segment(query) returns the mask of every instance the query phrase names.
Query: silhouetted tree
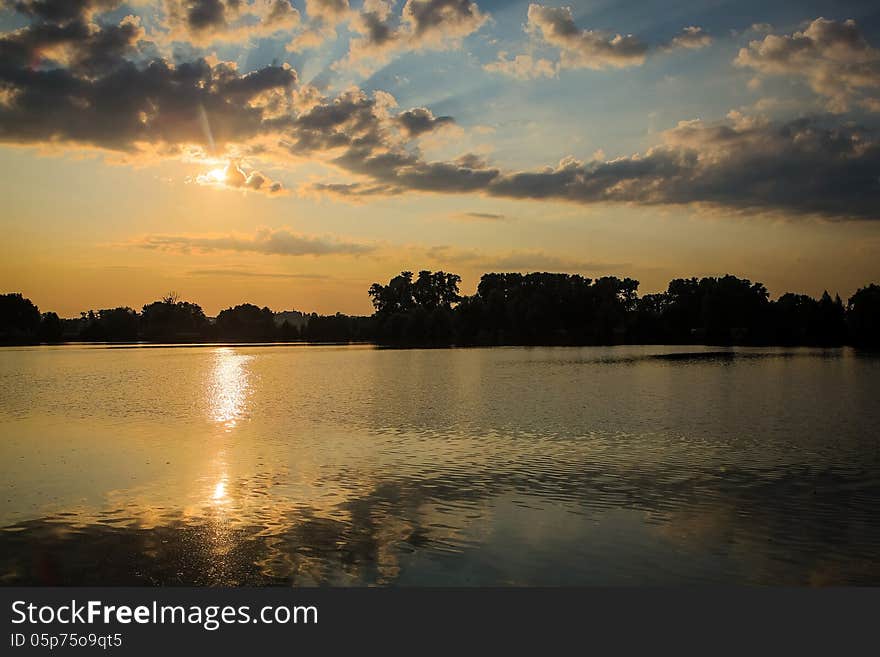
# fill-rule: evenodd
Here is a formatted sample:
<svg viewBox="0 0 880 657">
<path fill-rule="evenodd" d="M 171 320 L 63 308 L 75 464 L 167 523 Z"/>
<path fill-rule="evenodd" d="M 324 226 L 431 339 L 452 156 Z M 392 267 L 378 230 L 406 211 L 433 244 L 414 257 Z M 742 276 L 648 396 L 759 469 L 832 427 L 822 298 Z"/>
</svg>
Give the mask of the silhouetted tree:
<svg viewBox="0 0 880 657">
<path fill-rule="evenodd" d="M 550 273 L 490 273 L 482 276 L 475 296 L 463 299 L 456 310 L 457 340 L 463 344 L 601 344 L 625 341 L 629 320 L 628 315 L 636 306 L 638 281 L 606 276 L 595 281 L 578 275 Z"/>
<path fill-rule="evenodd" d="M 438 309 L 448 309 L 460 300 L 459 293 L 460 276 L 439 271 L 433 273 L 423 269 L 419 274 L 417 279 L 412 286 L 412 297 L 416 305 L 427 311 L 432 311 Z"/>
<path fill-rule="evenodd" d="M 274 321 L 274 313 L 267 307 L 260 308 L 255 305 L 246 303 L 221 311 L 217 317 L 216 324 L 216 336 L 221 339 L 240 340 L 253 340 L 257 341 L 272 340 L 278 333 Z"/>
<path fill-rule="evenodd" d="M 180 301 L 176 293 L 172 293 L 162 299 L 144 306 L 141 315 L 142 334 L 145 339 L 175 341 L 198 339 L 204 339 L 208 331 L 208 321 L 200 306 L 186 301 Z"/>
<path fill-rule="evenodd" d="M 58 315 L 54 312 L 42 313 L 39 329 L 39 338 L 41 342 L 52 343 L 56 343 L 62 341 L 63 337 L 63 327 L 62 322 Z"/>
<path fill-rule="evenodd" d="M 278 338 L 283 341 L 292 341 L 300 339 L 302 337 L 300 328 L 285 320 L 281 324 L 278 328 Z"/>
<path fill-rule="evenodd" d="M 183 301 L 174 293 L 143 307 L 142 314 L 126 307 L 83 312 L 80 319 L 61 319 L 54 313 L 40 314 L 38 307 L 19 293 L 0 295 L 0 344 L 27 344 L 75 339 L 102 341 L 193 341 L 210 339 L 333 342 L 372 341 L 395 345 L 487 345 L 660 343 L 813 345 L 831 347 L 847 344 L 864 347 L 880 347 L 880 286 L 872 284 L 858 290 L 845 304 L 825 291 L 818 300 L 803 294 L 786 293 L 773 302 L 763 284 L 732 276 L 672 279 L 665 292 L 638 297 L 638 280 L 608 276 L 594 280 L 575 274 L 538 272 L 528 273 L 486 273 L 481 278 L 474 295 L 459 295 L 460 276 L 448 272 L 421 270 L 416 277 L 406 270 L 384 284 L 374 283 L 368 291 L 376 313 L 369 318 L 339 314 L 325 316 L 288 311 L 276 314 L 269 309 L 245 303 L 222 311 L 212 326 L 198 305 Z"/>
<path fill-rule="evenodd" d="M 761 283 L 756 283 L 730 275 L 717 278 L 713 277 L 682 279 L 675 279 L 669 283 L 665 300 L 652 300 L 658 307 L 662 307 L 659 323 L 664 333 L 671 341 L 683 343 L 695 341 L 716 344 L 746 343 L 757 344 L 766 340 L 766 324 L 769 308 L 769 293 Z"/>
<path fill-rule="evenodd" d="M 38 307 L 20 293 L 0 294 L 0 342 L 8 344 L 29 344 L 38 340 L 41 317 Z"/>
<path fill-rule="evenodd" d="M 302 330 L 302 338 L 311 342 L 357 342 L 370 341 L 374 339 L 374 317 L 349 316 L 339 313 L 328 316 L 321 316 L 313 313 L 309 316 L 309 320 Z"/>
<path fill-rule="evenodd" d="M 871 284 L 856 291 L 849 300 L 847 304 L 847 317 L 850 343 L 857 346 L 875 348 L 880 346 L 880 285 Z"/>
<path fill-rule="evenodd" d="M 839 295 L 832 299 L 828 292 L 825 290 L 817 305 L 818 313 L 816 332 L 816 344 L 823 346 L 838 346 L 844 344 L 847 338 L 846 315 L 845 309 Z"/>
<path fill-rule="evenodd" d="M 110 309 L 102 309 L 96 312 L 91 310 L 82 314 L 81 330 L 79 336 L 81 340 L 90 341 L 127 342 L 139 340 L 139 318 L 137 312 L 127 306 Z"/>
<path fill-rule="evenodd" d="M 423 269 L 414 283 L 412 272 L 405 271 L 391 279 L 386 286 L 375 282 L 368 291 L 376 311 L 375 335 L 380 342 L 396 344 L 419 344 L 450 343 L 453 337 L 453 305 L 459 301 L 460 276 L 440 271 L 432 272 Z"/>
<path fill-rule="evenodd" d="M 668 326 L 669 316 L 670 296 L 666 293 L 646 294 L 636 301 L 631 338 L 638 343 L 664 343 L 672 341 L 672 334 Z"/>
<path fill-rule="evenodd" d="M 388 284 L 383 286 L 379 283 L 373 283 L 368 292 L 377 314 L 382 315 L 390 315 L 408 311 L 414 306 L 412 272 L 404 271 L 398 276 L 393 277 Z"/>
</svg>

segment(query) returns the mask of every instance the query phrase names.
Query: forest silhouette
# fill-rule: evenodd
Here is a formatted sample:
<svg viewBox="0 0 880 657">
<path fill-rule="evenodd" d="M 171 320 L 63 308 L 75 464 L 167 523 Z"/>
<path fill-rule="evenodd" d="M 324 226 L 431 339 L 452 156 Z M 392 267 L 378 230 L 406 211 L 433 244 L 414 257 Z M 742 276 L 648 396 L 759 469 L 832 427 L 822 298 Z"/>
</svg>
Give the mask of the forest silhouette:
<svg viewBox="0 0 880 657">
<path fill-rule="evenodd" d="M 405 270 L 384 284 L 376 282 L 367 290 L 375 309 L 373 316 L 323 315 L 287 311 L 279 313 L 247 302 L 221 311 L 216 318 L 208 318 L 200 306 L 171 294 L 144 306 L 139 312 L 128 307 L 84 311 L 78 319 L 63 319 L 53 312 L 43 312 L 21 293 L 0 294 L 0 344 L 32 344 L 74 341 L 107 342 L 369 342 L 392 346 L 573 345 L 664 344 L 852 346 L 870 348 L 880 347 L 880 285 L 870 284 L 856 291 L 846 303 L 826 291 L 819 299 L 789 292 L 772 301 L 765 285 L 733 276 L 673 279 L 665 292 L 638 296 L 638 280 L 609 276 L 592 279 L 573 273 L 484 273 L 474 295 L 460 295 L 460 277 L 449 272 L 422 270 L 417 275 Z"/>
</svg>

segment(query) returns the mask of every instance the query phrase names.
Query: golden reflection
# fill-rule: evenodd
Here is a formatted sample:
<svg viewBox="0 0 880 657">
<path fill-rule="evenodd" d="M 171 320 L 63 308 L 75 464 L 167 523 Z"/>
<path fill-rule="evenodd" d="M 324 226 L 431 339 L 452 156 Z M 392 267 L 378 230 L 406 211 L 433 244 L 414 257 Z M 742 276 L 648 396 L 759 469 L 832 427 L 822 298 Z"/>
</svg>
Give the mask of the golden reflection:
<svg viewBox="0 0 880 657">
<path fill-rule="evenodd" d="M 212 499 L 214 503 L 221 504 L 226 501 L 228 501 L 228 495 L 226 487 L 226 482 L 225 478 L 217 482 L 214 488 Z"/>
<path fill-rule="evenodd" d="M 225 347 L 216 350 L 214 366 L 212 374 L 212 382 L 209 388 L 210 400 L 210 411 L 215 422 L 224 426 L 227 431 L 231 431 L 246 414 L 247 399 L 250 393 L 249 375 L 247 363 L 254 357 L 238 353 L 233 348 Z"/>
</svg>

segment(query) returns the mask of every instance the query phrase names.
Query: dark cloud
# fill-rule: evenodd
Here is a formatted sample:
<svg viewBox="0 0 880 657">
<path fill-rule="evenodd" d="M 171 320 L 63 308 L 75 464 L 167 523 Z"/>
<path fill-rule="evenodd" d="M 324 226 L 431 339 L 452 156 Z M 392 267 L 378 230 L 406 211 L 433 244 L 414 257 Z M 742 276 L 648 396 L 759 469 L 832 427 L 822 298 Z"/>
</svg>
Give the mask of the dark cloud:
<svg viewBox="0 0 880 657">
<path fill-rule="evenodd" d="M 288 0 L 164 0 L 162 4 L 164 11 L 163 26 L 170 41 L 182 41 L 204 45 L 221 41 L 244 41 L 254 37 L 264 37 L 292 29 L 300 23 L 300 14 Z"/>
<path fill-rule="evenodd" d="M 132 245 L 148 249 L 188 252 L 204 252 L 223 251 L 256 253 L 265 255 L 316 256 L 340 254 L 353 255 L 367 253 L 374 249 L 373 245 L 349 242 L 292 232 L 288 229 L 272 229 L 264 228 L 258 230 L 254 236 L 231 235 L 227 236 L 183 235 L 149 235 L 133 241 Z"/>
<path fill-rule="evenodd" d="M 385 196 L 398 194 L 403 192 L 403 190 L 386 185 L 373 185 L 357 183 L 314 183 L 306 188 L 305 192 L 315 192 L 321 195 L 333 196 L 341 199 L 356 200 L 374 196 Z"/>
<path fill-rule="evenodd" d="M 31 24 L 0 37 L 0 142 L 74 144 L 131 152 L 146 148 L 172 156 L 193 145 L 203 145 L 224 161 L 225 169 L 211 173 L 211 179 L 226 187 L 279 193 L 282 187 L 256 170 L 236 165 L 239 157 L 301 158 L 324 161 L 355 179 L 312 185 L 310 191 L 352 199 L 409 192 L 474 193 L 505 198 L 562 200 L 578 203 L 703 204 L 741 211 L 880 219 L 880 144 L 871 130 L 827 117 L 775 123 L 734 114 L 722 123 L 683 122 L 660 135 L 658 143 L 643 153 L 606 161 L 583 162 L 569 157 L 553 167 L 526 171 L 503 170 L 470 153 L 454 160 L 429 161 L 420 150 L 416 137 L 451 123 L 451 117 L 435 117 L 427 107 L 397 111 L 395 98 L 384 92 L 353 89 L 326 99 L 315 88 L 298 89 L 295 71 L 274 65 L 243 75 L 231 63 L 200 60 L 173 65 L 161 59 L 140 62 L 140 24 L 128 18 L 115 26 L 91 22 L 89 16 L 99 4 L 82 2 L 67 12 L 31 1 L 27 8 Z M 323 243 L 266 233 L 256 238 L 213 238 L 199 242 L 170 236 L 166 245 L 269 252 L 321 250 Z M 863 48 L 846 23 L 840 30 L 823 23 L 811 40 L 836 45 L 837 53 Z M 584 34 L 559 10 L 551 12 L 553 34 L 583 42 Z M 465 15 L 461 3 L 439 3 L 439 14 Z M 324 245 L 341 251 L 359 252 L 359 245 Z M 427 28 L 435 20 L 429 11 L 421 17 Z M 630 47 L 614 45 L 615 57 Z M 700 38 L 692 28 L 688 38 Z"/>
<path fill-rule="evenodd" d="M 393 148 L 386 142 L 359 144 L 354 138 L 333 163 L 372 182 L 347 185 L 345 195 L 350 197 L 368 193 L 416 191 L 454 193 L 479 193 L 506 198 L 571 201 L 577 203 L 704 204 L 736 211 L 818 215 L 840 218 L 880 219 L 880 144 L 873 133 L 861 127 L 817 118 L 775 123 L 732 114 L 729 121 L 711 125 L 696 121 L 683 122 L 662 134 L 661 143 L 644 153 L 607 161 L 581 162 L 570 157 L 554 167 L 531 171 L 502 171 L 472 156 L 449 162 L 427 162 L 411 149 Z"/>
<path fill-rule="evenodd" d="M 485 22 L 486 16 L 481 13 L 476 3 L 469 0 L 407 0 L 402 11 L 403 20 L 409 23 L 411 31 L 415 38 L 421 40 L 459 38 L 475 31 Z"/>
<path fill-rule="evenodd" d="M 81 14 L 61 25 L 38 18 L 25 28 L 0 35 L 0 141 L 20 143 L 43 142 L 72 142 L 123 151 L 135 151 L 142 144 L 173 149 L 183 144 L 208 144 L 220 146 L 230 142 L 241 142 L 268 131 L 272 105 L 265 98 L 272 94 L 284 97 L 296 84 L 296 72 L 285 66 L 272 66 L 241 76 L 232 65 L 223 62 L 212 65 L 202 59 L 174 66 L 161 59 L 140 64 L 126 57 L 137 55 L 137 45 L 143 34 L 139 21 L 129 16 L 116 26 L 82 22 Z"/>
<path fill-rule="evenodd" d="M 365 11 L 360 14 L 357 28 L 364 36 L 364 38 L 370 47 L 381 47 L 395 39 L 397 34 L 393 27 L 386 22 L 386 16 L 377 11 Z"/>
<path fill-rule="evenodd" d="M 709 45 L 711 38 L 702 28 L 694 26 L 688 27 L 667 43 L 652 46 L 633 35 L 612 34 L 600 31 L 579 29 L 576 25 L 570 7 L 553 8 L 530 3 L 528 11 L 526 28 L 528 32 L 560 50 L 559 66 L 563 68 L 588 68 L 593 69 L 618 68 L 642 65 L 649 53 L 656 51 L 666 51 L 678 48 L 696 49 Z M 496 66 L 499 72 L 514 74 L 520 73 L 520 77 L 536 77 L 529 68 L 511 66 Z"/>
<path fill-rule="evenodd" d="M 4 0 L 0 5 L 0 7 L 12 9 L 26 15 L 46 22 L 58 24 L 88 19 L 92 14 L 108 11 L 116 8 L 122 4 L 122 0 Z"/>
<path fill-rule="evenodd" d="M 116 25 L 103 25 L 99 27 L 90 22 L 90 12 L 96 8 L 94 4 L 82 3 L 65 12 L 30 8 L 27 13 L 35 18 L 34 22 L 25 28 L 0 35 L 0 69 L 7 70 L 18 68 L 47 68 L 52 65 L 62 66 L 81 75 L 96 75 L 110 70 L 125 62 L 125 57 L 136 54 L 139 41 L 145 36 L 139 19 L 129 16 Z"/>
<path fill-rule="evenodd" d="M 541 36 L 543 40 L 561 50 L 561 65 L 570 68 L 582 67 L 593 68 L 621 67 L 643 64 L 649 46 L 633 35 L 612 35 L 597 31 L 581 30 L 576 26 L 570 9 L 566 7 L 555 8 L 532 4 L 528 8 L 528 30 Z"/>
<path fill-rule="evenodd" d="M 805 30 L 786 35 L 769 34 L 762 39 L 751 41 L 747 47 L 740 50 L 734 63 L 738 66 L 754 70 L 761 75 L 781 75 L 804 79 L 815 92 L 828 99 L 828 110 L 844 113 L 855 98 L 869 110 L 880 111 L 880 50 L 869 45 L 854 20 L 839 22 L 817 17 Z"/>
<path fill-rule="evenodd" d="M 640 155 L 603 162 L 582 163 L 570 159 L 553 168 L 538 172 L 509 173 L 493 178 L 487 193 L 507 198 L 561 199 L 584 203 L 621 202 L 648 204 L 681 204 L 702 203 L 737 210 L 811 214 L 845 218 L 880 219 L 880 144 L 872 133 L 851 125 L 837 125 L 816 119 L 802 119 L 780 124 L 749 119 L 736 115 L 726 124 L 708 125 L 698 121 L 684 122 L 663 134 L 663 143 Z"/>
<path fill-rule="evenodd" d="M 430 110 L 423 108 L 414 108 L 398 114 L 397 119 L 398 122 L 408 135 L 413 137 L 436 130 L 438 127 L 454 123 L 453 117 L 445 116 L 435 117 Z"/>
<path fill-rule="evenodd" d="M 477 31 L 489 19 L 472 0 L 407 0 L 398 17 L 392 13 L 393 2 L 386 0 L 365 0 L 361 10 L 351 16 L 351 29 L 361 36 L 351 40 L 347 57 L 333 65 L 336 70 L 354 69 L 366 74 L 375 66 L 385 63 L 395 54 L 406 51 L 443 50 L 458 44 L 465 37 Z"/>
<path fill-rule="evenodd" d="M 80 77 L 72 70 L 53 69 L 49 71 L 0 68 L 0 83 L 9 93 L 9 101 L 0 106 L 0 140 L 10 142 L 66 141 L 124 151 L 137 150 L 139 143 L 176 145 L 208 143 L 204 131 L 210 130 L 210 141 L 216 145 L 244 141 L 268 130 L 263 109 L 249 103 L 259 92 L 253 88 L 248 92 L 234 86 L 227 96 L 223 92 L 231 89 L 227 71 L 220 71 L 201 60 L 174 67 L 162 61 L 154 61 L 143 69 L 126 63 L 106 75 L 92 79 Z M 270 89 L 281 88 L 277 79 L 286 79 L 288 86 L 296 81 L 293 71 L 285 69 L 267 77 L 276 79 Z"/>
<path fill-rule="evenodd" d="M 226 4 L 220 0 L 190 0 L 184 4 L 186 22 L 189 28 L 196 31 L 212 28 L 224 27 L 227 21 L 226 14 Z"/>
<path fill-rule="evenodd" d="M 483 221 L 506 221 L 508 218 L 504 214 L 481 212 L 465 212 L 454 216 L 454 218 L 462 220 Z"/>
</svg>

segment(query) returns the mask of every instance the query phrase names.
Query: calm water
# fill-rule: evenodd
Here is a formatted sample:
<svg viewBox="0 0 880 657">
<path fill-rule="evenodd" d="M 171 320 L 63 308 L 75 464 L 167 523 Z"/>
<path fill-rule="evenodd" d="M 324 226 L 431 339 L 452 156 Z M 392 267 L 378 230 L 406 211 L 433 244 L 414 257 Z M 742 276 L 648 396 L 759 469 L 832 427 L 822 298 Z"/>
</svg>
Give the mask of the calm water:
<svg viewBox="0 0 880 657">
<path fill-rule="evenodd" d="M 1 583 L 82 584 L 519 585 L 733 583 L 818 585 L 880 582 L 880 358 L 846 350 L 724 350 L 697 347 L 529 348 L 394 351 L 360 347 L 234 346 L 121 348 L 74 346 L 0 349 L 0 579 Z"/>
</svg>

